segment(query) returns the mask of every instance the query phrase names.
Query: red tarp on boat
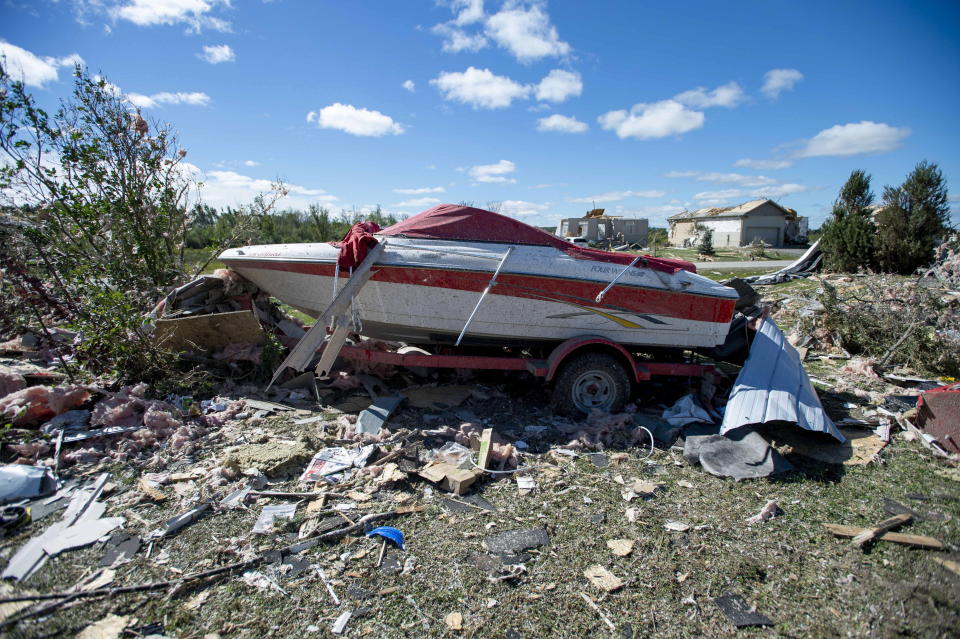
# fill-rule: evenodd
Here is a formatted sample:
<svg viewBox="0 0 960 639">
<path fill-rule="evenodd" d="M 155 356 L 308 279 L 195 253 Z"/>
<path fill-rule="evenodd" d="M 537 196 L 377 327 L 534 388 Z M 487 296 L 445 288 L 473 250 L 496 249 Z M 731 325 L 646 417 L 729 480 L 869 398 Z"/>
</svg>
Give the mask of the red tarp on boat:
<svg viewBox="0 0 960 639">
<path fill-rule="evenodd" d="M 382 230 L 378 235 L 430 239 L 507 243 L 554 247 L 577 259 L 586 259 L 626 265 L 631 263 L 636 256 L 630 254 L 610 252 L 576 246 L 556 236 L 507 216 L 477 208 L 448 204 L 441 204 Z M 683 269 L 696 273 L 696 267 L 687 261 L 646 256 L 636 266 L 643 266 L 670 273 Z"/>
</svg>

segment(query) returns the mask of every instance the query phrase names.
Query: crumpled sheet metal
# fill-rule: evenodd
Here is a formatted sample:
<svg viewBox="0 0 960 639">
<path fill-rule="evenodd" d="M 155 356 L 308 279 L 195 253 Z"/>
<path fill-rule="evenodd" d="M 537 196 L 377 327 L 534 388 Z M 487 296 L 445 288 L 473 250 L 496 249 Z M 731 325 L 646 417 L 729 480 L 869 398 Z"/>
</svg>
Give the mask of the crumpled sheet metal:
<svg viewBox="0 0 960 639">
<path fill-rule="evenodd" d="M 784 335 L 772 319 L 766 318 L 762 323 L 755 337 L 748 357 L 733 387 L 726 408 L 720 432 L 723 434 L 746 425 L 756 425 L 772 422 L 783 422 L 794 423 L 808 431 L 828 433 L 842 443 L 847 440 L 826 414 L 804 369 L 798 353 L 787 341 Z"/>
</svg>

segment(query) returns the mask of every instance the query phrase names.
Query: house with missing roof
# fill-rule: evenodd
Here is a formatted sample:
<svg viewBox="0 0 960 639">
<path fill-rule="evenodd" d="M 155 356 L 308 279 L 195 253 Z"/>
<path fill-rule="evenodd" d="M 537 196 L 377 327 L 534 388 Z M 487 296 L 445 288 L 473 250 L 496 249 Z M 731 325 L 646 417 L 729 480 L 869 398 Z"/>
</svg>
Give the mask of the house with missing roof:
<svg viewBox="0 0 960 639">
<path fill-rule="evenodd" d="M 621 216 L 614 216 L 606 215 L 604 209 L 593 209 L 580 218 L 569 218 L 561 219 L 554 234 L 567 239 L 576 237 L 583 238 L 590 242 L 606 242 L 631 244 L 636 243 L 646 243 L 649 224 L 647 218 L 634 218 L 628 219 Z"/>
<path fill-rule="evenodd" d="M 778 247 L 805 242 L 808 229 L 808 218 L 797 215 L 795 210 L 784 207 L 769 199 L 758 199 L 734 206 L 706 208 L 693 211 L 684 211 L 669 217 L 669 241 L 673 247 L 694 246 L 698 240 L 698 224 L 713 230 L 712 245 L 717 248 L 746 246 L 759 239 L 768 246 Z"/>
</svg>

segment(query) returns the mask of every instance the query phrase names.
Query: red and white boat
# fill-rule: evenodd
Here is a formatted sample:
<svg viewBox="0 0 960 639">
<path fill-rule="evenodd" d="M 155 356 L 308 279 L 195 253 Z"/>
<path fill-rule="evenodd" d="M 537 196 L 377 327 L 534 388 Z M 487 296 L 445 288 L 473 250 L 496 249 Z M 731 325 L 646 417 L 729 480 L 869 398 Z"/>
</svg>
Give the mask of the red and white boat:
<svg viewBox="0 0 960 639">
<path fill-rule="evenodd" d="M 696 274 L 694 265 L 682 261 L 602 251 L 582 247 L 508 217 L 479 209 L 448 204 L 439 205 L 372 235 L 384 247 L 371 267 L 371 277 L 353 299 L 353 311 L 363 335 L 415 344 L 446 344 L 463 339 L 463 344 L 556 343 L 578 336 L 595 335 L 622 344 L 688 348 L 717 346 L 725 341 L 738 295 L 736 291 Z M 350 277 L 350 269 L 337 267 L 345 248 L 338 242 L 251 246 L 227 250 L 219 257 L 225 264 L 283 302 L 314 317 L 321 315 Z"/>
</svg>

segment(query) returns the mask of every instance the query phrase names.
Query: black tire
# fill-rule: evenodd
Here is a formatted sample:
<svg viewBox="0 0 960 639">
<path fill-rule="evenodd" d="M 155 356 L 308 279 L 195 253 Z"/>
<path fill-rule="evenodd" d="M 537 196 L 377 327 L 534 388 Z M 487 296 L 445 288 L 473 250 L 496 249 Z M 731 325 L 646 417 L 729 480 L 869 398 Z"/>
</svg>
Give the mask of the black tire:
<svg viewBox="0 0 960 639">
<path fill-rule="evenodd" d="M 602 353 L 584 353 L 572 356 L 564 365 L 556 379 L 553 395 L 553 405 L 557 412 L 574 416 L 588 413 L 595 408 L 612 414 L 620 411 L 629 399 L 632 387 L 630 379 L 625 368 L 619 360 L 613 356 Z"/>
</svg>

